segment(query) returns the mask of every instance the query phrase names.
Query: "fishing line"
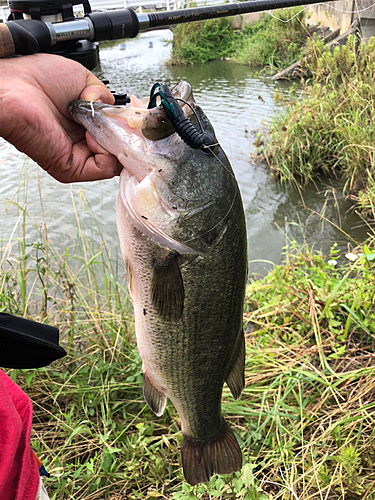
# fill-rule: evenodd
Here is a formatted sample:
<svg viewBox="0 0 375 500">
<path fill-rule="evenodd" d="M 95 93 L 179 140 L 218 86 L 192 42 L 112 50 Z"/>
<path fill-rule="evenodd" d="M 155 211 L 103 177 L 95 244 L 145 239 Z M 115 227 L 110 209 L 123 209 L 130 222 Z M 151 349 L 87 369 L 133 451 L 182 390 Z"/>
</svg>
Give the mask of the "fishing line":
<svg viewBox="0 0 375 500">
<path fill-rule="evenodd" d="M 220 225 L 227 217 L 231 211 L 234 205 L 235 200 L 237 196 L 238 187 L 235 182 L 235 193 L 230 207 L 228 211 L 225 215 L 217 224 L 206 231 L 202 233 L 199 234 L 199 235 L 187 240 L 185 240 L 181 243 L 188 243 L 195 240 L 200 238 L 202 236 L 212 231 Z"/>
<path fill-rule="evenodd" d="M 229 215 L 233 208 L 239 189 L 234 173 L 230 170 L 228 168 L 220 159 L 216 154 L 212 148 L 215 146 L 219 146 L 219 142 L 209 145 L 204 145 L 203 147 L 208 149 L 214 157 L 231 177 L 233 181 L 234 188 L 235 186 L 235 191 L 232 202 L 227 212 L 218 223 L 206 231 L 190 239 L 182 241 L 184 244 L 198 239 L 202 236 L 212 231 L 220 225 Z M 189 103 L 179 98 L 175 99 L 181 101 L 188 105 L 194 114 L 200 127 L 202 133 L 204 133 L 203 127 L 196 112 Z"/>
<path fill-rule="evenodd" d="M 215 157 L 226 171 L 235 179 L 235 177 L 233 174 L 224 164 L 218 157 L 214 152 L 212 148 L 216 146 L 219 146 L 219 142 L 218 142 L 208 145 L 202 145 L 202 148 L 207 149 L 209 150 L 211 154 Z M 204 132 L 204 130 L 200 120 L 194 108 L 186 101 L 180 98 L 176 98 L 175 97 L 176 101 L 180 101 L 187 105 L 194 114 L 200 127 L 202 135 Z"/>
<path fill-rule="evenodd" d="M 224 169 L 232 178 L 234 180 L 235 192 L 231 205 L 228 211 L 222 219 L 214 226 L 208 230 L 193 238 L 184 241 L 183 243 L 187 243 L 200 238 L 202 236 L 212 231 L 217 227 L 224 221 L 231 211 L 233 207 L 237 194 L 238 187 L 237 186 L 235 177 L 231 170 L 229 170 L 226 166 L 215 153 L 212 147 L 219 146 L 219 142 L 217 142 L 209 145 L 203 145 L 202 148 L 210 150 L 210 152 L 220 164 Z M 180 98 L 176 98 L 176 101 L 180 101 L 187 105 L 193 113 L 199 125 L 202 134 L 205 133 L 201 122 L 194 108 L 186 101 Z"/>
<path fill-rule="evenodd" d="M 210 152 L 217 160 L 221 165 L 229 174 L 232 178 L 236 181 L 235 175 L 233 174 L 231 170 L 229 170 L 226 166 L 215 153 L 213 149 L 211 149 L 212 146 L 216 146 L 220 144 L 218 143 L 216 143 L 212 145 L 206 145 L 205 148 L 208 148 Z"/>
<path fill-rule="evenodd" d="M 204 146 L 208 148 L 210 148 L 209 149 L 211 153 L 221 165 L 230 175 L 232 178 L 234 182 L 235 191 L 233 199 L 230 207 L 227 212 L 217 224 L 206 231 L 190 239 L 182 241 L 181 243 L 188 243 L 195 240 L 200 238 L 202 236 L 212 231 L 220 225 L 228 216 L 232 210 L 237 196 L 237 193 L 239 190 L 236 179 L 234 175 L 224 164 L 218 157 L 211 148 L 210 146 Z M 219 145 L 219 143 L 217 143 L 213 145 Z"/>
<path fill-rule="evenodd" d="M 339 8 L 329 4 L 324 3 L 321 5 L 324 5 L 340 12 L 347 13 L 357 13 L 365 11 L 370 9 L 374 7 L 375 5 L 375 3 L 374 3 L 368 7 L 362 9 L 352 10 L 345 10 L 339 9 Z"/>
<path fill-rule="evenodd" d="M 281 22 L 286 23 L 290 22 L 292 20 L 304 11 L 311 7 L 309 6 L 306 7 L 302 9 L 296 14 L 289 19 L 288 20 L 284 20 L 278 17 L 271 13 L 271 11 L 264 11 L 272 17 Z"/>
<path fill-rule="evenodd" d="M 195 110 L 188 102 L 180 98 L 176 98 L 176 101 L 180 101 L 187 105 L 194 114 L 200 127 L 202 135 L 204 132 L 204 130 L 197 114 Z"/>
</svg>

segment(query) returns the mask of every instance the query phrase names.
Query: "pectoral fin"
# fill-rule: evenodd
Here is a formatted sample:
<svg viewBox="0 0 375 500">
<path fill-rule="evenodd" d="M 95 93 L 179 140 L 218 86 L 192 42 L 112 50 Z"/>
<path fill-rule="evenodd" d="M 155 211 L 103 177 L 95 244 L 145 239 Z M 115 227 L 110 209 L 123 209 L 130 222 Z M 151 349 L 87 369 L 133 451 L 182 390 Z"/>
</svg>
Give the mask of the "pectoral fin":
<svg viewBox="0 0 375 500">
<path fill-rule="evenodd" d="M 143 376 L 143 394 L 146 401 L 151 410 L 158 416 L 160 416 L 163 414 L 166 404 L 166 397 L 159 391 L 155 388 L 148 376 L 144 371 Z"/>
<path fill-rule="evenodd" d="M 164 319 L 171 320 L 177 320 L 181 318 L 183 312 L 184 300 L 184 290 L 182 277 L 178 262 L 179 254 L 171 254 L 162 263 L 158 262 L 153 267 L 153 273 L 151 291 L 152 302 L 158 312 Z"/>
<path fill-rule="evenodd" d="M 236 400 L 240 398 L 244 387 L 244 377 L 245 355 L 245 340 L 242 332 L 241 338 L 238 345 L 237 350 L 233 358 L 234 362 L 233 366 L 227 378 L 226 377 L 226 382 L 233 396 Z"/>
</svg>

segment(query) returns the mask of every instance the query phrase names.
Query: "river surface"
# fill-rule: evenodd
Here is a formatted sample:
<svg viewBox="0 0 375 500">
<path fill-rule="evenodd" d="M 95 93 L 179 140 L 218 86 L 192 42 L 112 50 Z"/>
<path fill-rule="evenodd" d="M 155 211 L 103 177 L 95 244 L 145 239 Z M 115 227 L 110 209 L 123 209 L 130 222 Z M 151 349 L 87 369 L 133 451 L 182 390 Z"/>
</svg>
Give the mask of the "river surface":
<svg viewBox="0 0 375 500">
<path fill-rule="evenodd" d="M 227 61 L 218 61 L 194 66 L 170 67 L 165 64 L 170 55 L 170 46 L 164 43 L 173 36 L 169 29 L 141 34 L 137 39 L 126 41 L 124 49 L 120 44 L 102 46 L 100 53 L 100 66 L 94 71 L 99 77 L 110 80 L 109 87 L 142 97 L 148 95 L 152 86 L 156 82 L 172 85 L 180 80 L 186 80 L 192 85 L 196 101 L 204 110 L 214 127 L 218 139 L 229 158 L 239 183 L 246 215 L 250 273 L 264 275 L 274 262 L 280 263 L 284 246 L 294 238 L 298 243 L 306 243 L 326 253 L 334 242 L 338 243 L 340 250 L 345 251 L 351 243 L 364 241 L 367 230 L 343 198 L 339 188 L 328 183 L 306 187 L 301 192 L 282 186 L 270 176 L 270 172 L 265 165 L 252 160 L 257 132 L 263 129 L 282 108 L 273 98 L 276 89 L 286 93 L 288 84 L 274 82 L 271 77 L 259 76 L 253 69 Z M 49 238 L 58 251 L 63 253 L 69 244 L 74 248 L 77 231 L 76 211 L 78 212 L 81 230 L 98 244 L 103 238 L 114 249 L 118 248 L 118 239 L 115 221 L 115 201 L 118 190 L 118 179 L 70 186 L 59 184 L 7 143 L 0 138 L 0 239 L 3 245 L 20 233 L 20 207 L 27 207 L 27 242 L 36 241 L 43 220 L 47 222 Z"/>
</svg>

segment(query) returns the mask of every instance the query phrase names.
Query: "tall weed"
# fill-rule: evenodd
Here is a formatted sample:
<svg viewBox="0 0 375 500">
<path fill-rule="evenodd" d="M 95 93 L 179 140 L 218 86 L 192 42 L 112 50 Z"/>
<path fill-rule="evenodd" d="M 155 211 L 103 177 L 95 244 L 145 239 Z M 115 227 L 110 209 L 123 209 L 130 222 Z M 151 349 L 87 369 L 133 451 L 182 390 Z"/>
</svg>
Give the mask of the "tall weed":
<svg viewBox="0 0 375 500">
<path fill-rule="evenodd" d="M 172 45 L 172 56 L 169 64 L 185 64 L 202 63 L 216 59 L 231 58 L 240 63 L 255 66 L 269 66 L 278 68 L 285 67 L 294 62 L 300 53 L 300 49 L 306 30 L 306 13 L 298 8 L 276 10 L 274 18 L 268 14 L 264 14 L 260 20 L 251 25 L 244 26 L 241 32 L 234 30 L 230 19 L 224 18 L 198 22 L 191 24 L 180 24 L 174 30 Z"/>
<path fill-rule="evenodd" d="M 362 206 L 368 204 L 371 211 L 374 198 L 373 178 L 375 165 L 375 128 L 374 124 L 375 100 L 375 91 L 373 83 L 375 76 L 375 40 L 371 39 L 367 44 L 360 42 L 352 35 L 344 46 L 336 46 L 332 52 L 319 40 L 310 41 L 305 54 L 301 61 L 301 66 L 305 73 L 306 80 L 303 84 L 303 95 L 302 99 L 292 101 L 284 115 L 277 118 L 272 127 L 270 135 L 271 139 L 266 149 L 267 158 L 270 166 L 281 180 L 301 184 L 311 181 L 320 173 L 333 175 L 343 182 L 347 194 L 361 195 Z"/>
<path fill-rule="evenodd" d="M 184 64 L 203 63 L 211 60 L 220 59 L 228 57 L 232 54 L 232 47 L 235 37 L 231 22 L 228 18 L 220 18 L 222 19 L 202 21 L 191 24 L 180 24 L 173 30 L 172 56 L 170 60 L 170 64 Z"/>
<path fill-rule="evenodd" d="M 252 25 L 245 26 L 239 39 L 233 55 L 233 59 L 238 62 L 252 66 L 268 66 L 274 68 L 283 68 L 288 66 L 300 57 L 301 48 L 306 32 L 306 10 L 301 11 L 300 7 L 275 10 L 274 17 L 268 14 L 263 14 L 260 20 Z"/>
</svg>

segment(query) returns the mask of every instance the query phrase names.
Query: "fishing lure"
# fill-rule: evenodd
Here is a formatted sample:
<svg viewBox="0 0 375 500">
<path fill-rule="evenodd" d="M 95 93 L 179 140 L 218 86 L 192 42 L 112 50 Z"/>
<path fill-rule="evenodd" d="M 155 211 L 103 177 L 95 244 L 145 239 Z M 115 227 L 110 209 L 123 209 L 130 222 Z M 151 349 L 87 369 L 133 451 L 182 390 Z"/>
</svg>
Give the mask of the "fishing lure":
<svg viewBox="0 0 375 500">
<path fill-rule="evenodd" d="M 214 145 L 215 141 L 211 134 L 205 132 L 199 133 L 194 126 L 185 115 L 183 111 L 167 85 L 161 85 L 157 83 L 153 85 L 150 94 L 150 99 L 148 109 L 156 107 L 156 101 L 157 97 L 160 97 L 161 103 L 168 118 L 177 133 L 188 146 L 194 149 L 202 149 L 204 153 L 210 151 L 209 147 Z"/>
</svg>

